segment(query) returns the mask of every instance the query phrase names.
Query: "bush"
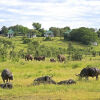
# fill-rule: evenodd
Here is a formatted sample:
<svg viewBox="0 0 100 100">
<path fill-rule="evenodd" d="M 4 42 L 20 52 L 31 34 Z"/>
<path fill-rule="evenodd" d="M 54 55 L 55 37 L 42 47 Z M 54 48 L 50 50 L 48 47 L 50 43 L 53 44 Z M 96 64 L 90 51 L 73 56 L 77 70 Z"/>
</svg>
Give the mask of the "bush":
<svg viewBox="0 0 100 100">
<path fill-rule="evenodd" d="M 96 57 L 96 51 L 92 51 L 93 58 L 94 57 Z"/>
<path fill-rule="evenodd" d="M 43 40 L 46 41 L 52 41 L 51 37 L 47 37 Z"/>
<path fill-rule="evenodd" d="M 81 53 L 77 52 L 75 52 L 72 56 L 72 60 L 82 60 L 82 58 L 83 58 Z"/>
<path fill-rule="evenodd" d="M 65 54 L 67 51 L 66 49 L 63 49 L 63 48 L 47 47 L 48 46 L 40 45 L 38 44 L 38 45 L 34 45 L 34 44 L 33 45 L 31 43 L 28 45 L 27 54 L 31 54 L 35 56 L 46 56 L 46 57 L 52 57 L 53 56 L 53 57 L 57 57 L 58 54 Z M 37 44 L 37 43 L 36 44 Z"/>
<path fill-rule="evenodd" d="M 23 37 L 22 40 L 24 44 L 30 43 L 31 41 L 29 38 Z"/>
</svg>

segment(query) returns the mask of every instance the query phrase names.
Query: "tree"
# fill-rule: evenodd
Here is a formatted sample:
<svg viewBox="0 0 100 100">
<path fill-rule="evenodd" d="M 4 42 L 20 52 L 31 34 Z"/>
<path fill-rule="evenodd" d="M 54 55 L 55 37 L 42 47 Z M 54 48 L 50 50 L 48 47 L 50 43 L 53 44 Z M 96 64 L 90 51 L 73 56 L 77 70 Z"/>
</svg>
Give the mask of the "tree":
<svg viewBox="0 0 100 100">
<path fill-rule="evenodd" d="M 37 23 L 33 23 L 32 25 L 34 29 L 39 31 L 41 28 L 41 24 Z"/>
<path fill-rule="evenodd" d="M 8 28 L 5 26 L 4 25 L 1 29 L 1 34 L 7 35 L 8 31 Z"/>
<path fill-rule="evenodd" d="M 99 39 L 100 37 L 100 28 L 97 32 Z"/>
<path fill-rule="evenodd" d="M 41 34 L 41 36 L 45 36 L 44 35 L 46 31 L 45 29 L 44 31 L 44 28 L 40 29 L 39 31 Z"/>
<path fill-rule="evenodd" d="M 63 28 L 51 27 L 48 29 L 52 31 L 55 37 L 63 37 L 64 36 L 64 32 L 68 31 L 69 29 L 70 31 L 70 27 L 67 27 L 67 26 Z"/>
<path fill-rule="evenodd" d="M 75 51 L 73 55 L 72 56 L 72 60 L 82 60 L 83 58 L 82 54 L 81 53 L 76 51 L 76 53 Z"/>
<path fill-rule="evenodd" d="M 97 39 L 97 33 L 88 28 L 82 27 L 81 28 L 75 29 L 73 29 L 70 33 L 70 40 L 75 41 L 82 42 L 80 43 L 87 44 L 91 44 L 91 42 L 95 42 Z"/>
<path fill-rule="evenodd" d="M 29 29 L 28 28 L 21 25 L 14 25 L 16 26 L 12 26 L 8 28 L 11 29 L 14 31 L 15 35 L 24 35 L 28 33 Z"/>
<path fill-rule="evenodd" d="M 71 30 L 70 27 L 67 26 L 63 28 L 60 28 L 60 37 L 64 37 L 65 34 L 64 33 L 70 30 Z"/>
<path fill-rule="evenodd" d="M 30 29 L 28 32 L 29 38 L 32 38 L 33 35 L 35 35 L 35 33 L 33 29 Z"/>
<path fill-rule="evenodd" d="M 60 36 L 60 29 L 55 27 L 50 27 L 49 30 L 52 31 L 55 37 Z"/>
</svg>

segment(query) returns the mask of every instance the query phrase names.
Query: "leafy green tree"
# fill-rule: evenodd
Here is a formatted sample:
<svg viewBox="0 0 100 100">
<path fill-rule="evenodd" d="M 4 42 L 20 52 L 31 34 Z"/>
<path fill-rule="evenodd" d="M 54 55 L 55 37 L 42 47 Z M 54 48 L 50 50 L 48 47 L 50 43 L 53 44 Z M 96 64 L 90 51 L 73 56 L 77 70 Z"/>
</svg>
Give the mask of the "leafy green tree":
<svg viewBox="0 0 100 100">
<path fill-rule="evenodd" d="M 30 29 L 28 32 L 28 34 L 30 38 L 34 35 L 35 35 L 35 33 L 33 29 Z"/>
<path fill-rule="evenodd" d="M 97 33 L 92 31 L 91 29 L 83 27 L 80 28 L 76 29 L 73 29 L 70 34 L 70 40 L 75 41 L 82 42 L 80 43 L 87 44 L 91 44 L 91 42 L 95 42 L 97 39 Z"/>
<path fill-rule="evenodd" d="M 82 54 L 81 53 L 76 51 L 76 53 L 75 51 L 73 55 L 72 56 L 72 60 L 82 60 L 83 58 Z"/>
<path fill-rule="evenodd" d="M 97 32 L 99 39 L 100 37 L 100 28 Z"/>
<path fill-rule="evenodd" d="M 35 30 L 40 30 L 41 28 L 41 24 L 39 23 L 33 23 L 32 25 Z"/>
<path fill-rule="evenodd" d="M 52 31 L 55 37 L 63 37 L 64 36 L 64 32 L 68 31 L 69 29 L 70 31 L 70 27 L 67 27 L 67 26 L 63 28 L 51 27 L 48 29 Z"/>
<path fill-rule="evenodd" d="M 60 28 L 60 37 L 66 37 L 64 35 L 66 34 L 64 33 L 68 31 L 71 30 L 70 27 L 67 27 L 67 26 L 63 28 Z"/>
<path fill-rule="evenodd" d="M 27 52 L 27 54 L 31 54 L 35 55 L 35 52 L 36 54 L 38 47 L 39 49 L 39 45 L 40 45 L 38 41 L 32 41 L 34 42 L 30 42 L 28 45 Z"/>
<path fill-rule="evenodd" d="M 44 36 L 44 35 L 46 31 L 45 29 L 44 31 L 44 28 L 43 28 L 38 31 L 42 34 L 39 35 L 43 36 Z"/>
<path fill-rule="evenodd" d="M 5 26 L 4 25 L 1 29 L 1 34 L 7 35 L 8 31 L 8 28 Z"/>
<path fill-rule="evenodd" d="M 28 33 L 29 29 L 28 28 L 21 25 L 14 25 L 16 26 L 12 26 L 7 29 L 12 29 L 14 31 L 15 35 L 24 35 Z"/>
<path fill-rule="evenodd" d="M 53 32 L 54 36 L 56 37 L 60 36 L 60 29 L 55 27 L 50 27 L 49 30 Z"/>
</svg>

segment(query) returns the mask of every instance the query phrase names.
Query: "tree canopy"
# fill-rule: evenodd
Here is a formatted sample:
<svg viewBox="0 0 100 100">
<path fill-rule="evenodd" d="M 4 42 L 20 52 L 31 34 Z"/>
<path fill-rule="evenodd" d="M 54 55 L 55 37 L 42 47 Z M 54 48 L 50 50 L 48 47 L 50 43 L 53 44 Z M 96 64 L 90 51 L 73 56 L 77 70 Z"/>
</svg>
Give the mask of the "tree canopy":
<svg viewBox="0 0 100 100">
<path fill-rule="evenodd" d="M 32 25 L 35 30 L 40 30 L 41 28 L 41 24 L 39 23 L 33 23 Z"/>
<path fill-rule="evenodd" d="M 90 44 L 91 42 L 95 42 L 97 39 L 97 33 L 90 29 L 89 28 L 81 27 L 82 28 L 74 29 L 72 30 L 69 37 L 70 39 L 70 40 L 75 41 L 82 42 L 80 43 L 86 44 Z"/>
<path fill-rule="evenodd" d="M 1 34 L 2 34 L 6 35 L 8 31 L 8 28 L 5 26 L 4 25 L 1 29 Z"/>
</svg>

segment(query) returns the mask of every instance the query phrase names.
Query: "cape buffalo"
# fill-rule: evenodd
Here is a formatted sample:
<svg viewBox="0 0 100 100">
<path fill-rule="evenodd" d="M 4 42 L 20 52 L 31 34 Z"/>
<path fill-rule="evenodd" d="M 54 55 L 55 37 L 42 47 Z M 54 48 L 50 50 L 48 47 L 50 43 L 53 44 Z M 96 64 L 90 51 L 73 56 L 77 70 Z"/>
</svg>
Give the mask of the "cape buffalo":
<svg viewBox="0 0 100 100">
<path fill-rule="evenodd" d="M 56 62 L 56 60 L 52 58 L 51 57 L 50 62 Z"/>
<path fill-rule="evenodd" d="M 85 67 L 87 68 L 83 68 L 80 73 L 81 74 L 76 75 L 80 77 L 81 80 L 84 76 L 88 81 L 88 77 L 96 77 L 96 80 L 98 80 L 98 76 L 100 73 L 100 69 L 93 67 Z"/>
<path fill-rule="evenodd" d="M 75 81 L 71 79 L 67 80 L 66 80 L 58 82 L 57 84 L 61 85 L 62 84 L 76 84 L 76 81 Z"/>
<path fill-rule="evenodd" d="M 6 89 L 7 88 L 8 89 L 12 89 L 13 87 L 14 86 L 10 83 L 3 83 L 5 84 L 0 84 L 0 86 L 1 88 Z"/>
<path fill-rule="evenodd" d="M 27 61 L 31 60 L 32 61 L 33 59 L 32 55 L 29 54 L 25 56 L 25 60 L 29 60 Z"/>
<path fill-rule="evenodd" d="M 63 55 L 59 54 L 57 57 L 60 62 L 62 62 L 66 60 L 66 57 Z"/>
<path fill-rule="evenodd" d="M 12 80 L 13 80 L 13 76 L 11 72 L 9 71 L 11 70 L 5 69 L 4 69 L 1 74 L 2 79 L 5 84 L 5 79 L 7 83 L 9 79 L 9 83 L 11 79 Z"/>
<path fill-rule="evenodd" d="M 45 60 L 45 56 L 37 56 L 39 57 L 34 57 L 34 60 L 41 61 L 41 60 L 44 61 Z"/>
<path fill-rule="evenodd" d="M 56 84 L 56 82 L 55 81 L 51 79 L 52 78 L 48 76 L 44 76 L 42 77 L 36 78 L 34 81 L 33 85 L 38 85 L 42 83 L 45 84 Z"/>
</svg>

